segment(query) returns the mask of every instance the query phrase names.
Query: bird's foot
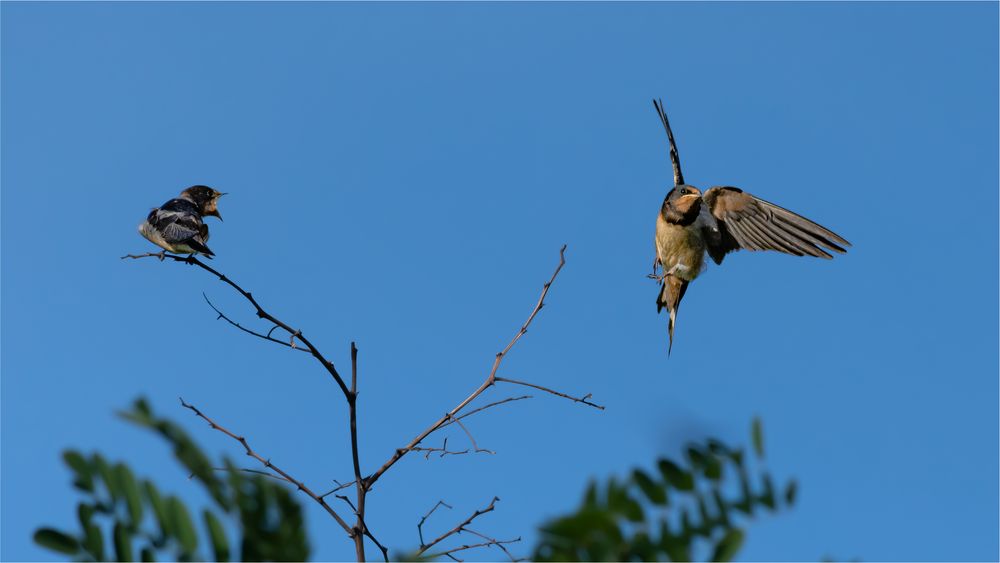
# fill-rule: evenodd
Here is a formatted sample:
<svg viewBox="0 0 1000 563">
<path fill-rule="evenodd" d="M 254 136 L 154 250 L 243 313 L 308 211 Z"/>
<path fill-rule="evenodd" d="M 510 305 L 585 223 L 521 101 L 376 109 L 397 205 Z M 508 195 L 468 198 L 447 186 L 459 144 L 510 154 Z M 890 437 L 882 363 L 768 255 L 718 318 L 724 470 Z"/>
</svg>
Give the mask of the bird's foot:
<svg viewBox="0 0 1000 563">
<path fill-rule="evenodd" d="M 660 276 L 655 273 L 647 275 L 647 278 L 656 280 L 661 283 L 663 283 L 667 277 L 675 275 L 679 272 L 687 271 L 689 267 L 682 263 L 677 263 L 668 270 L 664 271 Z"/>
</svg>

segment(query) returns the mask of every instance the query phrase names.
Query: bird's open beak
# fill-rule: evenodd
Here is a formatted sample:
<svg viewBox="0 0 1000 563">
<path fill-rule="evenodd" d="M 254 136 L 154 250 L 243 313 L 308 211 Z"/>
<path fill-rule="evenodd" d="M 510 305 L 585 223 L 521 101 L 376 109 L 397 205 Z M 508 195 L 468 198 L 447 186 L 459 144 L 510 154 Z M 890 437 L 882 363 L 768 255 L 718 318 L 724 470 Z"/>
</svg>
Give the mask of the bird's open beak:
<svg viewBox="0 0 1000 563">
<path fill-rule="evenodd" d="M 220 221 L 224 221 L 223 220 L 218 210 L 217 205 L 217 199 L 227 194 L 228 193 L 217 192 L 212 202 L 212 210 L 207 212 L 206 215 L 216 216 Z"/>
</svg>

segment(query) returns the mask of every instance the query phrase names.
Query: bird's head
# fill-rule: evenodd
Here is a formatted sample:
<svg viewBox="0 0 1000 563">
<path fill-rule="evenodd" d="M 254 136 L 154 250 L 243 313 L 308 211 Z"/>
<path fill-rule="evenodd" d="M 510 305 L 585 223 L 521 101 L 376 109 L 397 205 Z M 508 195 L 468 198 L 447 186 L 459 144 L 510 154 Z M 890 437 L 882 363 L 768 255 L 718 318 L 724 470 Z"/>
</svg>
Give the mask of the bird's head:
<svg viewBox="0 0 1000 563">
<path fill-rule="evenodd" d="M 694 221 L 697 217 L 700 211 L 701 203 L 701 190 L 692 186 L 684 184 L 674 187 L 665 198 L 661 211 L 665 218 L 668 222 L 686 225 Z"/>
<path fill-rule="evenodd" d="M 181 192 L 180 197 L 191 201 L 197 205 L 202 216 L 214 216 L 222 220 L 217 206 L 218 198 L 226 194 L 203 185 L 197 185 L 188 188 Z"/>
</svg>

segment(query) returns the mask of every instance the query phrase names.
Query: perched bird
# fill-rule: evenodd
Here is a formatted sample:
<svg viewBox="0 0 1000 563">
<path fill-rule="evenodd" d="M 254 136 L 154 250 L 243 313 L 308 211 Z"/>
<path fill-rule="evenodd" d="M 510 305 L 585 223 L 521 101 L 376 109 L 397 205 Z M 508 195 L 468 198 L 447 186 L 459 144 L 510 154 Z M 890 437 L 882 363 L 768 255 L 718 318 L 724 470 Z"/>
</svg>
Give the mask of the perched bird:
<svg viewBox="0 0 1000 563">
<path fill-rule="evenodd" d="M 225 194 L 203 185 L 196 185 L 183 190 L 178 197 L 170 200 L 158 208 L 153 209 L 138 229 L 140 234 L 166 251 L 177 253 L 192 254 L 198 253 L 210 258 L 215 255 L 207 246 L 210 231 L 203 220 L 203 216 L 214 216 L 222 220 L 217 207 L 218 198 Z"/>
<path fill-rule="evenodd" d="M 672 347 L 677 310 L 689 284 L 700 274 L 705 265 L 704 256 L 706 252 L 716 264 L 721 264 L 726 254 L 740 249 L 755 250 L 773 250 L 798 256 L 811 256 L 829 259 L 833 257 L 827 250 L 843 254 L 850 243 L 835 233 L 804 217 L 731 186 L 714 186 L 703 193 L 697 188 L 684 183 L 676 144 L 662 102 L 654 100 L 654 104 L 667 134 L 675 185 L 667 195 L 657 216 L 654 242 L 656 253 L 651 277 L 662 282 L 656 303 L 658 314 L 664 307 L 669 311 L 668 331 L 669 337 L 668 356 Z M 661 267 L 662 275 L 656 275 L 657 264 Z"/>
</svg>

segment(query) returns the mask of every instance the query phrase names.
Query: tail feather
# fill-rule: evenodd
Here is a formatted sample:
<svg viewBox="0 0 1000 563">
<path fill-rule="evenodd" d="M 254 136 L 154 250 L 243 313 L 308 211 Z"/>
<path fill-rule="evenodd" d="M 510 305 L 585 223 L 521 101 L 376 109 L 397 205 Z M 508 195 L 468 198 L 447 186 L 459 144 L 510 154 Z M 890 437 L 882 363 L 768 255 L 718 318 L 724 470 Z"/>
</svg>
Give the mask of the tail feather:
<svg viewBox="0 0 1000 563">
<path fill-rule="evenodd" d="M 667 276 L 662 285 L 657 298 L 657 310 L 658 314 L 664 307 L 669 311 L 668 330 L 669 341 L 668 348 L 668 358 L 672 350 L 672 348 L 677 311 L 685 293 L 689 282 L 681 279 L 675 276 Z"/>
<path fill-rule="evenodd" d="M 192 249 L 210 259 L 214 257 L 214 253 L 207 246 L 207 245 L 199 241 L 195 238 L 191 238 L 184 243 Z"/>
</svg>

